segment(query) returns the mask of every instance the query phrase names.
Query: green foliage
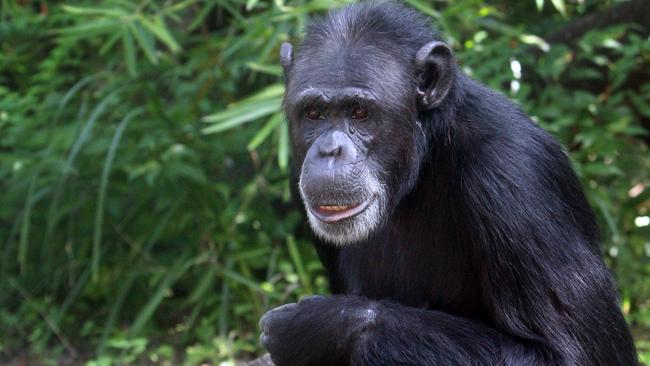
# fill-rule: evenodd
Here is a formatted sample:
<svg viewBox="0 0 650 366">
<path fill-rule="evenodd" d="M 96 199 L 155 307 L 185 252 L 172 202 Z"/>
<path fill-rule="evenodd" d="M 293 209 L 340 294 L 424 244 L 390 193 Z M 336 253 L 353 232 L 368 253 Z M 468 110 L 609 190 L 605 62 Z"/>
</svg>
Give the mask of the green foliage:
<svg viewBox="0 0 650 366">
<path fill-rule="evenodd" d="M 0 240 L 3 244 L 0 264 L 0 361 L 22 355 L 42 363 L 87 360 L 89 365 L 135 364 L 230 363 L 258 352 L 256 321 L 266 309 L 310 293 L 326 293 L 326 279 L 305 234 L 304 217 L 291 202 L 288 179 L 289 155 L 287 126 L 279 110 L 283 89 L 276 57 L 281 41 L 298 39 L 309 17 L 345 3 L 341 0 L 291 1 L 224 0 L 25 2 L 8 0 L 0 8 Z M 566 145 L 601 220 L 605 255 L 619 282 L 626 314 L 634 324 L 650 326 L 650 226 L 644 224 L 650 214 L 650 162 L 642 120 L 650 121 L 650 39 L 639 36 L 632 25 L 593 30 L 571 44 L 549 44 L 544 38 L 575 18 L 612 6 L 612 2 L 544 0 L 522 2 L 469 0 L 431 3 L 419 0 L 406 1 L 435 20 L 446 34 L 465 71 L 522 104 L 522 108 Z M 648 350 L 645 331 L 639 330 L 640 348 Z"/>
</svg>

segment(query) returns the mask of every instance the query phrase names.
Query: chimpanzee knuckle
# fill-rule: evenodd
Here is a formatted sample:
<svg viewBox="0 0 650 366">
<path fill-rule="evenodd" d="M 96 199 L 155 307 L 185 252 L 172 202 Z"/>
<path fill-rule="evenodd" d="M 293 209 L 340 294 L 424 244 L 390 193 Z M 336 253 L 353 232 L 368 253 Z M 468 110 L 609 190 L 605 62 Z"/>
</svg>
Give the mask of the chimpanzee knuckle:
<svg viewBox="0 0 650 366">
<path fill-rule="evenodd" d="M 263 332 L 268 333 L 270 328 L 272 324 L 277 326 L 277 324 L 288 320 L 293 312 L 297 307 L 297 303 L 291 303 L 282 305 L 266 312 L 262 317 L 259 322 L 259 326 Z"/>
<path fill-rule="evenodd" d="M 271 312 L 270 311 L 266 313 L 261 317 L 258 325 L 260 329 L 261 329 L 263 333 L 267 332 L 269 322 L 272 316 Z"/>
<path fill-rule="evenodd" d="M 269 335 L 264 332 L 263 331 L 260 335 L 259 340 L 260 344 L 265 348 L 268 349 L 269 347 L 269 342 L 270 338 Z"/>
<path fill-rule="evenodd" d="M 304 351 L 302 347 L 298 347 L 299 339 L 296 339 L 296 332 L 287 332 L 281 331 L 283 332 L 268 334 L 270 333 L 262 333 L 259 339 L 260 343 L 269 353 L 274 365 L 279 366 L 293 365 L 297 363 L 288 361 L 289 360 L 301 357 L 299 353 Z"/>
<path fill-rule="evenodd" d="M 306 296 L 300 299 L 298 303 L 298 305 L 304 305 L 312 303 L 320 302 L 327 299 L 327 297 L 322 295 L 313 295 L 311 296 Z"/>
<path fill-rule="evenodd" d="M 281 346 L 284 341 L 276 336 L 269 335 L 264 333 L 260 337 L 260 342 L 265 349 L 270 353 L 271 357 L 276 365 L 282 365 L 282 363 L 278 361 L 282 348 Z"/>
<path fill-rule="evenodd" d="M 285 313 L 290 312 L 297 309 L 297 303 L 288 303 L 283 305 L 282 305 L 275 308 L 271 310 L 271 312 L 278 313 Z"/>
</svg>

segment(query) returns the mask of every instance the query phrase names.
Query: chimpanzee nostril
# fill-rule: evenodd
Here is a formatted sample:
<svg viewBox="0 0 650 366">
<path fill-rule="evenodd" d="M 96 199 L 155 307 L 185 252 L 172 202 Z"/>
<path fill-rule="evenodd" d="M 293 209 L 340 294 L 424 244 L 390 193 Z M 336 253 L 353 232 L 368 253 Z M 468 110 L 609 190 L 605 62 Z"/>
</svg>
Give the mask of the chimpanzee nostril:
<svg viewBox="0 0 650 366">
<path fill-rule="evenodd" d="M 342 153 L 343 148 L 345 141 L 345 136 L 342 132 L 338 131 L 333 131 L 326 136 L 320 143 L 318 148 L 319 153 L 321 157 L 326 157 L 330 156 L 335 157 L 339 157 Z"/>
<path fill-rule="evenodd" d="M 337 144 L 337 145 L 320 146 L 320 155 L 323 157 L 332 156 L 336 157 L 340 155 L 342 150 L 341 146 Z"/>
</svg>

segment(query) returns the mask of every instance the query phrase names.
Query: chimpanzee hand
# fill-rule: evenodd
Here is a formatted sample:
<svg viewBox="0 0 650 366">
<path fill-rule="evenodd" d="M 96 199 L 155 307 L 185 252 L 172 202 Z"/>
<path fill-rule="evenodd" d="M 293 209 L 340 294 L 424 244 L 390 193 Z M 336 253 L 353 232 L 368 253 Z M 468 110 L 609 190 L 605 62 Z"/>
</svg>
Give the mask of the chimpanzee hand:
<svg viewBox="0 0 650 366">
<path fill-rule="evenodd" d="M 378 304 L 364 298 L 352 296 L 311 296 L 303 299 L 297 303 L 285 304 L 269 311 L 261 318 L 260 325 L 262 332 L 260 340 L 270 353 L 275 364 L 279 366 L 308 365 L 343 365 L 349 363 L 350 355 L 354 348 L 361 333 L 369 330 L 376 321 Z"/>
</svg>

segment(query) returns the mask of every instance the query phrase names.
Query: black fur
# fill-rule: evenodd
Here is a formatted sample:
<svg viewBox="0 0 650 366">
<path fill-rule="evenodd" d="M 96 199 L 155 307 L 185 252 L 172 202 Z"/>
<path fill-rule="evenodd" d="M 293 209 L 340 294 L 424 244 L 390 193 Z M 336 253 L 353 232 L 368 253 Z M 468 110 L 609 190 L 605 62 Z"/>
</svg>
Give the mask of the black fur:
<svg viewBox="0 0 650 366">
<path fill-rule="evenodd" d="M 441 104 L 430 110 L 418 109 L 416 91 L 419 80 L 413 59 L 419 48 L 439 38 L 428 26 L 428 20 L 408 8 L 392 3 L 362 3 L 338 10 L 311 26 L 294 60 L 284 59 L 287 76 L 286 113 L 292 125 L 295 164 L 299 172 L 317 132 L 300 128 L 300 106 L 294 104 L 295 90 L 314 85 L 366 85 L 377 93 L 378 109 L 373 116 L 384 121 L 380 128 L 368 125 L 374 141 L 365 152 L 391 196 L 380 225 L 362 241 L 338 247 L 317 239 L 316 248 L 330 276 L 334 296 L 311 298 L 270 311 L 262 318 L 263 342 L 278 365 L 632 365 L 638 362 L 633 342 L 618 305 L 615 285 L 600 256 L 597 223 L 564 151 L 550 135 L 537 126 L 512 102 L 454 70 L 454 83 Z"/>
</svg>

